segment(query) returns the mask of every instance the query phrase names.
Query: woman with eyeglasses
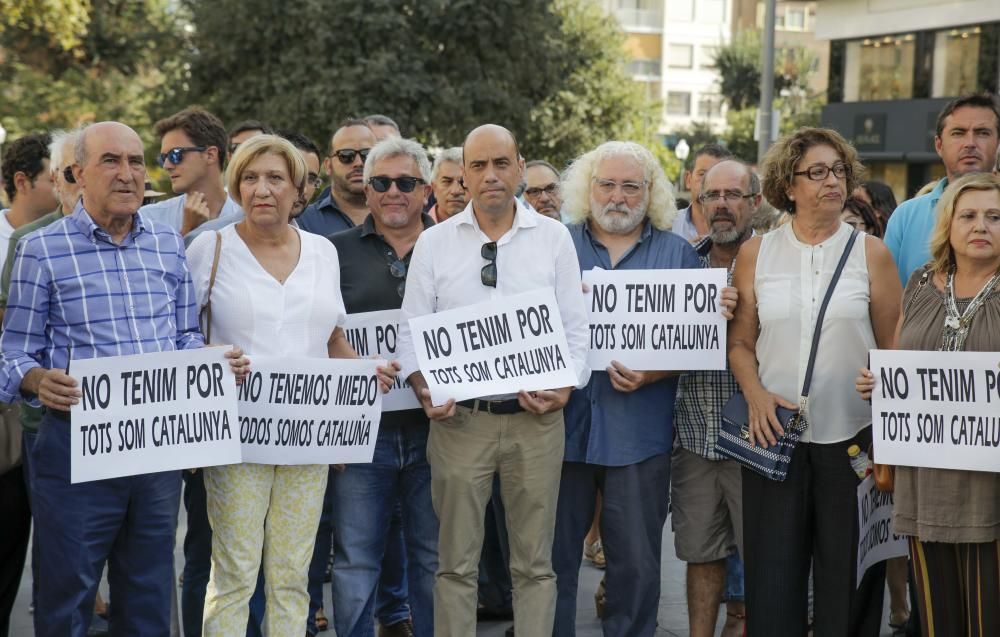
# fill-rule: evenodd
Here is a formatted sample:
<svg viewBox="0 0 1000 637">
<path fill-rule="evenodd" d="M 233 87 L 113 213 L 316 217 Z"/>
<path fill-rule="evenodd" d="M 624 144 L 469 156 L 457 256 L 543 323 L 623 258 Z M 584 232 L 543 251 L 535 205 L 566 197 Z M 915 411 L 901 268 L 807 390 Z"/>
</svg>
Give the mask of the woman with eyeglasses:
<svg viewBox="0 0 1000 637">
<path fill-rule="evenodd" d="M 346 315 L 340 289 L 338 256 L 335 247 L 323 237 L 302 232 L 289 225 L 289 216 L 305 185 L 307 169 L 301 154 L 289 141 L 272 135 L 260 135 L 242 143 L 231 161 L 227 177 L 229 191 L 246 213 L 243 221 L 197 237 L 188 250 L 189 264 L 201 306 L 211 303 L 210 321 L 204 328 L 212 343 L 237 343 L 253 356 L 356 358 L 341 328 Z M 308 609 L 307 576 L 327 479 L 327 465 L 284 466 L 246 463 L 205 468 L 208 516 L 213 530 L 211 574 L 205 600 L 203 632 L 206 637 L 244 634 L 250 598 L 263 560 L 266 602 L 265 624 L 268 635 L 304 634 Z M 379 368 L 383 392 L 390 386 L 395 370 Z"/>
<path fill-rule="evenodd" d="M 880 635 L 885 564 L 873 565 L 856 587 L 858 528 L 856 489 L 860 480 L 852 467 L 847 449 L 856 444 L 867 451 L 871 440 L 871 408 L 854 393 L 854 369 L 865 366 L 869 349 L 890 347 L 902 292 L 892 257 L 880 240 L 862 233 L 850 244 L 855 229 L 840 220 L 844 205 L 863 169 L 852 146 L 837 131 L 806 127 L 778 141 L 768 152 L 763 163 L 763 193 L 772 205 L 789 213 L 790 221 L 770 233 L 747 240 L 737 258 L 734 277 L 740 301 L 729 329 L 728 345 L 730 365 L 748 405 L 749 441 L 757 447 L 771 448 L 784 433 L 775 408 L 799 409 L 804 426 L 784 482 L 773 481 L 743 467 L 743 496 L 747 630 L 750 635 L 806 635 L 808 622 L 808 584 L 810 569 L 814 574 L 815 636 L 862 637 Z M 844 252 L 848 255 L 820 326 L 816 317 Z M 820 330 L 807 401 L 801 399 L 815 329 Z"/>
</svg>

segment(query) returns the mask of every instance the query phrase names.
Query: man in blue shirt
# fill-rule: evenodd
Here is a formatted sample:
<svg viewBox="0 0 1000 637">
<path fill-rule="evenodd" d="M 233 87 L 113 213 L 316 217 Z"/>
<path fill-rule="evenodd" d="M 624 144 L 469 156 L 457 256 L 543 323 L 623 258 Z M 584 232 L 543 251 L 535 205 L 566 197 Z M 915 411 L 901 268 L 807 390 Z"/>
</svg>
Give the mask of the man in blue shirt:
<svg viewBox="0 0 1000 637">
<path fill-rule="evenodd" d="M 331 138 L 329 155 L 324 161 L 324 168 L 330 178 L 330 187 L 321 194 L 317 202 L 307 207 L 297 220 L 303 230 L 326 236 L 360 225 L 369 213 L 364 192 L 363 169 L 366 157 L 376 142 L 376 136 L 365 121 L 360 119 L 348 119 L 343 122 Z"/>
<path fill-rule="evenodd" d="M 557 578 L 558 596 L 554 636 L 575 636 L 576 597 L 582 545 L 593 518 L 597 491 L 602 492 L 601 536 L 607 558 L 607 594 L 603 622 L 604 635 L 653 635 L 660 595 L 660 562 L 662 529 L 667 517 L 674 403 L 677 386 L 677 373 L 658 371 L 634 371 L 617 362 L 603 371 L 595 369 L 587 387 L 573 392 L 565 410 L 566 444 L 558 502 L 553 558 Z M 688 242 L 670 230 L 675 208 L 667 180 L 651 152 L 635 143 L 609 141 L 575 161 L 565 177 L 564 203 L 581 270 L 699 268 L 699 257 Z"/>
<path fill-rule="evenodd" d="M 83 196 L 73 213 L 25 238 L 18 247 L 0 346 L 0 401 L 22 400 L 46 408 L 34 450 L 38 468 L 32 488 L 40 573 L 35 614 L 35 634 L 40 637 L 86 636 L 103 566 L 108 561 L 112 600 L 110 624 L 113 635 L 169 635 L 173 568 L 173 549 L 181 479 L 177 471 L 70 484 L 70 407 L 80 399 L 77 381 L 68 374 L 70 360 L 198 348 L 204 346 L 197 322 L 198 310 L 180 236 L 175 230 L 139 216 L 145 177 L 142 142 L 133 130 L 118 122 L 103 122 L 84 129 L 76 146 L 74 174 Z M 248 362 L 237 349 L 227 353 L 235 372 L 242 374 Z"/>
<path fill-rule="evenodd" d="M 930 193 L 902 203 L 890 217 L 884 240 L 894 257 L 902 283 L 906 285 L 912 273 L 930 260 L 929 244 L 936 217 L 936 206 L 948 184 L 962 175 L 980 172 L 989 172 L 994 168 L 1000 136 L 1000 109 L 995 98 L 987 95 L 970 95 L 951 101 L 939 114 L 936 125 L 935 148 L 944 163 L 947 175 Z"/>
</svg>

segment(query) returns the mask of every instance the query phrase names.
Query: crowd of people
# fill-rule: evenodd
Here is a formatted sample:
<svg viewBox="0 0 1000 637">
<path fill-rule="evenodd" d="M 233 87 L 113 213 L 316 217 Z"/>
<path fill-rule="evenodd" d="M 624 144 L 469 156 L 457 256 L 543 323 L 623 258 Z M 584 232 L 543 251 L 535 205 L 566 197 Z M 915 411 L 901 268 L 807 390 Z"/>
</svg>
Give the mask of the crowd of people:
<svg viewBox="0 0 1000 637">
<path fill-rule="evenodd" d="M 140 135 L 121 122 L 23 136 L 4 148 L 2 174 L 9 207 L 0 214 L 1 307 L 0 422 L 0 636 L 5 636 L 34 524 L 30 574 L 36 636 L 82 637 L 102 625 L 113 635 L 170 635 L 177 613 L 184 636 L 314 635 L 333 627 L 339 637 L 474 636 L 478 618 L 509 618 L 518 637 L 575 636 L 580 566 L 585 558 L 606 571 L 595 601 L 605 636 L 651 635 L 656 631 L 664 524 L 671 517 L 676 555 L 687 564 L 686 591 L 691 636 L 713 636 L 724 604 L 723 636 L 879 636 L 888 583 L 891 628 L 899 635 L 1000 635 L 1000 473 L 895 467 L 894 531 L 909 537 L 910 555 L 874 565 L 858 580 L 857 472 L 847 451 L 855 445 L 872 454 L 870 349 L 1000 351 L 1000 104 L 991 96 L 969 95 L 950 102 L 938 117 L 933 139 L 947 176 L 898 206 L 889 186 L 868 180 L 856 150 L 835 130 L 805 127 L 775 142 L 758 168 L 714 143 L 695 150 L 683 182 L 691 197 L 684 208 L 654 155 L 636 142 L 607 141 L 560 168 L 522 156 L 514 133 L 496 124 L 478 126 L 457 146 L 430 153 L 383 114 L 344 120 L 323 149 L 303 134 L 248 120 L 229 128 L 207 110 L 193 106 L 155 123 L 159 162 L 176 196 L 158 202 L 147 177 Z M 239 381 L 252 369 L 254 356 L 356 358 L 342 328 L 348 314 L 399 309 L 399 357 L 377 371 L 384 392 L 400 377 L 411 385 L 422 408 L 382 413 L 371 463 L 340 465 L 239 464 L 70 483 L 70 409 L 81 397 L 71 360 L 230 345 L 225 355 Z M 537 290 L 553 288 L 576 382 L 572 386 L 435 404 L 418 364 L 408 319 Z M 728 369 L 682 372 L 588 367 L 589 329 L 582 273 L 593 270 L 726 269 L 729 282 L 719 299 L 727 324 Z M 799 409 L 804 427 L 784 482 L 770 481 L 716 451 L 724 406 L 737 392 L 747 400 L 750 441 L 767 449 L 785 433 L 777 409 Z M 183 572 L 175 573 L 173 551 L 181 502 L 186 512 Z M 323 581 L 331 581 L 333 608 L 324 608 Z M 111 599 L 98 595 L 106 567 Z"/>
</svg>

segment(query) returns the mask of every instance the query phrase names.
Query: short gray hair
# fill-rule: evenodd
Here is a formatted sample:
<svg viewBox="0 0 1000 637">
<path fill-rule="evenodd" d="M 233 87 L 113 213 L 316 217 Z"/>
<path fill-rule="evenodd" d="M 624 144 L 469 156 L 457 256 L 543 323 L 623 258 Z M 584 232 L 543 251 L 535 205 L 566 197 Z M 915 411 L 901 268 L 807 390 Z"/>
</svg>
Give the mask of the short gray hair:
<svg viewBox="0 0 1000 637">
<path fill-rule="evenodd" d="M 61 130 L 56 130 L 51 132 L 51 141 L 49 145 L 50 161 L 50 166 L 52 170 L 63 170 L 67 166 L 62 164 L 63 158 L 63 151 L 68 147 L 74 151 L 74 157 L 76 150 L 75 145 L 78 139 L 80 133 L 79 129 L 69 131 Z"/>
<path fill-rule="evenodd" d="M 420 143 L 413 140 L 393 137 L 389 137 L 379 142 L 372 147 L 365 162 L 363 172 L 363 179 L 366 184 L 372 175 L 372 171 L 375 164 L 384 159 L 400 156 L 408 156 L 416 162 L 421 177 L 428 185 L 431 180 L 431 168 L 425 149 Z"/>
<path fill-rule="evenodd" d="M 79 134 L 74 143 L 74 162 L 82 168 L 86 163 L 87 156 L 86 139 L 86 131 L 92 124 L 87 124 L 79 128 Z"/>
<path fill-rule="evenodd" d="M 451 147 L 441 151 L 435 158 L 431 175 L 432 180 L 436 179 L 439 173 L 440 166 L 445 162 L 450 162 L 456 164 L 461 167 L 463 162 L 463 154 L 462 147 Z"/>
</svg>

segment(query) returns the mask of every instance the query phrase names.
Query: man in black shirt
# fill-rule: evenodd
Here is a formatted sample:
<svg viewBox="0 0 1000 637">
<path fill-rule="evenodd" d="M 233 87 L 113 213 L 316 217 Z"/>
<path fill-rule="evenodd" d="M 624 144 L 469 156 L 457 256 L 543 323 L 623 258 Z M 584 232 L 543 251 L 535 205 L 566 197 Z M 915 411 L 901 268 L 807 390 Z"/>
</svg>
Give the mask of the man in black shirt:
<svg viewBox="0 0 1000 637">
<path fill-rule="evenodd" d="M 429 423 L 421 408 L 383 413 L 372 464 L 352 465 L 332 476 L 335 559 L 333 573 L 334 624 L 339 637 L 373 634 L 374 610 L 379 573 L 389 527 L 389 517 L 397 499 L 402 503 L 412 620 L 381 627 L 380 636 L 413 635 L 431 637 L 433 633 L 433 589 L 437 560 L 438 522 L 431 503 L 430 468 L 425 455 Z M 373 146 L 364 168 L 365 193 L 370 213 L 360 226 L 330 236 L 338 251 L 343 298 L 349 314 L 400 309 L 410 254 L 419 234 L 433 223 L 423 210 L 430 193 L 430 165 L 422 145 L 410 140 L 388 138 Z"/>
</svg>

